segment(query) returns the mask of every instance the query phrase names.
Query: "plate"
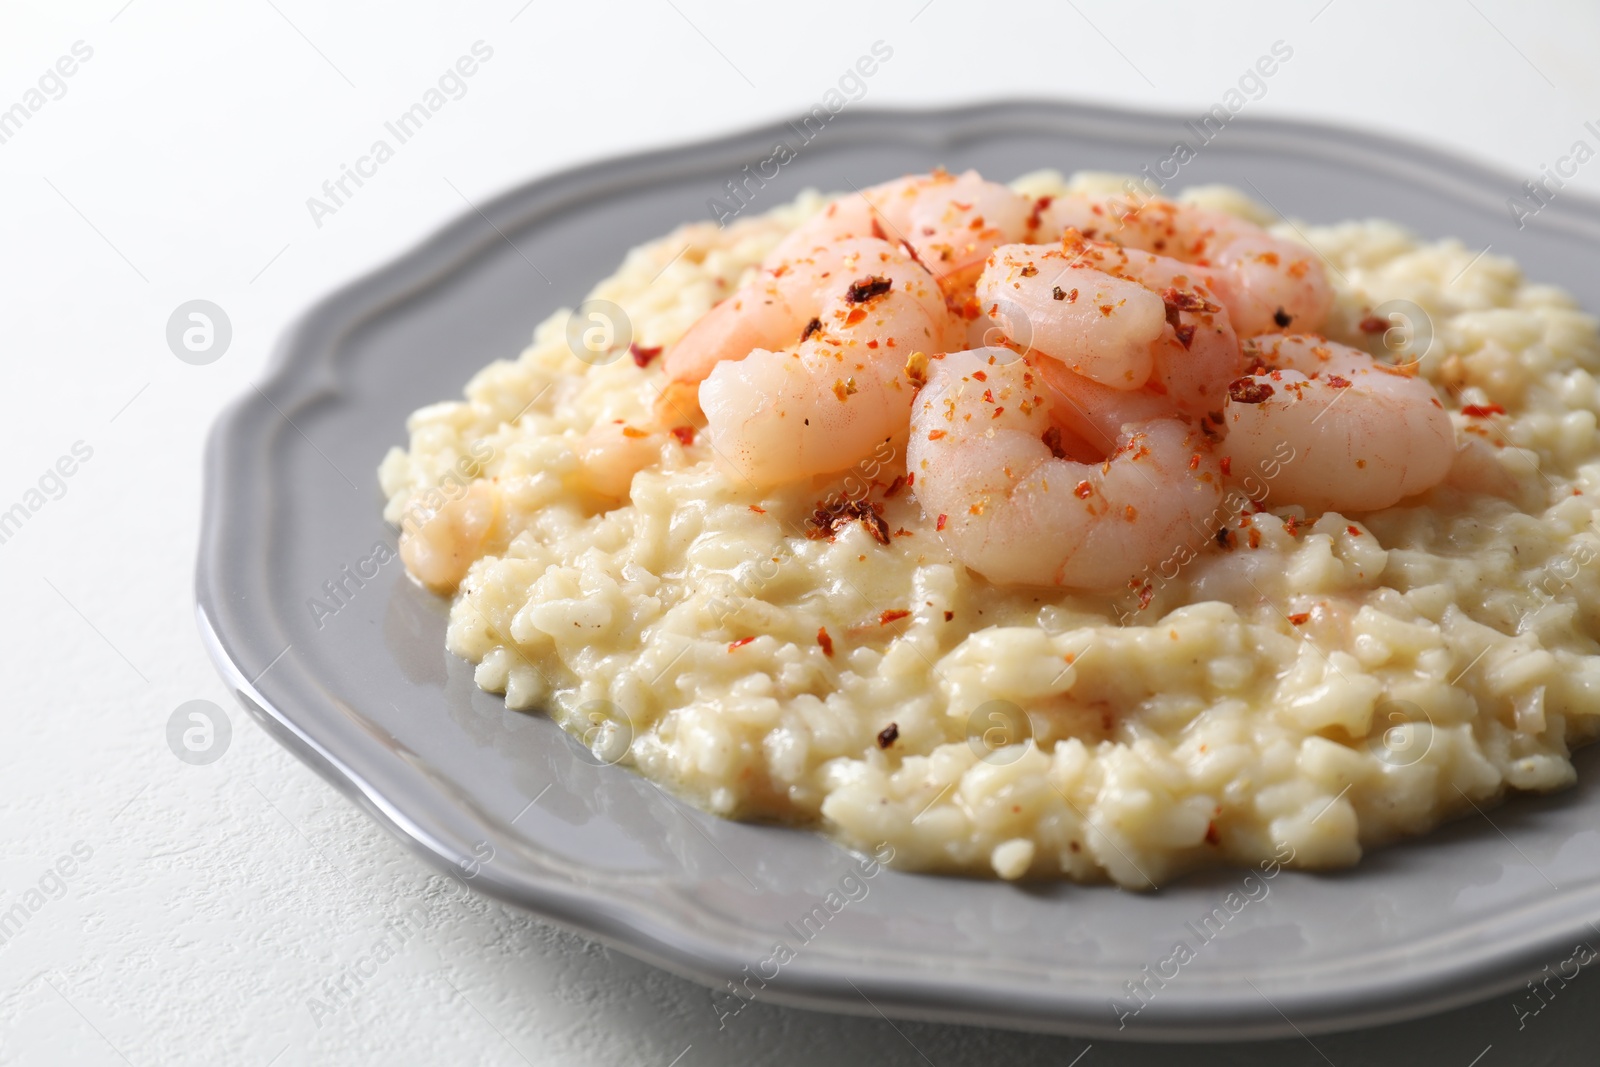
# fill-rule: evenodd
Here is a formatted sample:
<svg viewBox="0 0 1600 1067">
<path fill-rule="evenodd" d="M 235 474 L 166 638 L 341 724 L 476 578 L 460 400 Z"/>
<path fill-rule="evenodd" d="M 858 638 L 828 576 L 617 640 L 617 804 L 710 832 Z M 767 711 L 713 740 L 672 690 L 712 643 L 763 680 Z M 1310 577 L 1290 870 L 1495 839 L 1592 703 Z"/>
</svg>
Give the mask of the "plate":
<svg viewBox="0 0 1600 1067">
<path fill-rule="evenodd" d="M 471 667 L 443 651 L 447 606 L 404 578 L 373 471 L 415 407 L 459 393 L 477 368 L 521 351 L 536 324 L 559 306 L 573 306 L 638 243 L 731 206 L 729 181 L 743 189 L 742 214 L 779 206 L 807 186 L 840 190 L 943 164 L 1003 179 L 1037 168 L 1171 172 L 1175 141 L 1197 139 L 1182 118 L 1042 102 L 1012 102 L 935 112 L 844 110 L 818 131 L 789 122 L 700 144 L 609 160 L 532 182 L 473 209 L 411 252 L 321 301 L 282 340 L 265 381 L 222 415 L 209 442 L 197 588 L 199 624 L 215 662 L 247 711 L 273 735 L 431 861 L 476 888 L 715 988 L 712 1006 L 733 1017 L 748 997 L 817 1008 L 1123 1038 L 1179 1040 L 1266 1037 L 1369 1025 L 1437 1011 L 1512 988 L 1592 935 L 1600 909 L 1600 798 L 1594 757 L 1580 757 L 1580 786 L 1554 797 L 1519 800 L 1325 876 L 1290 872 L 1246 887 L 1241 869 L 1206 872 L 1147 895 L 1102 886 L 1024 885 L 878 870 L 812 832 L 724 821 L 694 810 L 623 768 L 602 766 L 544 717 L 512 712 L 473 685 Z M 1180 167 L 1173 185 L 1228 182 L 1313 224 L 1375 215 L 1517 259 L 1532 277 L 1566 286 L 1589 308 L 1600 308 L 1600 204 L 1566 191 L 1520 227 L 1507 205 L 1519 181 L 1414 145 L 1316 125 L 1237 118 Z"/>
</svg>

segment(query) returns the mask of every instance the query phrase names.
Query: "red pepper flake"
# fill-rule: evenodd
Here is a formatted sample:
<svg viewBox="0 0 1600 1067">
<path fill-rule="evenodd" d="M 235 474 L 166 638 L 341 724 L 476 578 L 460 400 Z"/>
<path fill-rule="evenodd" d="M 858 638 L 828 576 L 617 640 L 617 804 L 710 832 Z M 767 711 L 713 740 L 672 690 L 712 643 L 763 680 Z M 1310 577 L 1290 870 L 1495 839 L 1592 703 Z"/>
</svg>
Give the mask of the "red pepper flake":
<svg viewBox="0 0 1600 1067">
<path fill-rule="evenodd" d="M 748 636 L 732 642 L 727 646 L 730 653 L 754 641 L 755 636 Z"/>
<path fill-rule="evenodd" d="M 1215 538 L 1218 546 L 1226 550 L 1231 550 L 1235 545 L 1236 541 L 1234 535 L 1226 527 L 1218 528 Z"/>
<path fill-rule="evenodd" d="M 915 472 L 908 472 L 905 483 L 908 488 L 914 486 Z"/>
<path fill-rule="evenodd" d="M 1148 607 L 1153 598 L 1154 592 L 1153 586 L 1147 581 L 1140 590 L 1138 597 L 1140 609 L 1143 610 Z"/>
<path fill-rule="evenodd" d="M 1220 306 L 1209 301 L 1195 292 L 1169 287 L 1162 292 L 1166 321 L 1174 330 L 1177 340 L 1186 351 L 1190 348 L 1197 329 L 1193 324 L 1181 322 L 1180 316 L 1181 312 L 1214 314 L 1220 311 Z"/>
<path fill-rule="evenodd" d="M 1219 464 L 1221 472 L 1225 477 L 1231 475 L 1231 457 L 1225 456 L 1220 459 Z"/>
<path fill-rule="evenodd" d="M 1036 276 L 1039 273 L 1037 267 L 1030 263 L 1019 271 L 1021 277 L 1027 278 Z"/>
<path fill-rule="evenodd" d="M 1310 620 L 1310 613 L 1306 612 L 1289 614 L 1287 617 L 1290 623 L 1295 626 L 1301 626 Z"/>
<path fill-rule="evenodd" d="M 903 487 L 908 484 L 907 480 L 905 476 L 897 476 L 884 491 L 883 495 L 885 499 L 891 498 L 899 493 Z"/>
<path fill-rule="evenodd" d="M 879 343 L 876 339 L 872 339 L 867 342 L 866 346 L 870 349 L 875 349 L 879 347 Z"/>
<path fill-rule="evenodd" d="M 851 309 L 846 315 L 844 322 L 845 327 L 851 327 L 856 325 L 865 320 L 867 314 L 864 309 L 857 307 Z"/>
<path fill-rule="evenodd" d="M 622 434 L 625 438 L 636 439 L 641 439 L 650 436 L 647 431 L 630 426 L 625 425 L 622 430 Z"/>
<path fill-rule="evenodd" d="M 663 352 L 663 346 L 644 347 L 633 341 L 629 346 L 629 352 L 638 367 L 645 368 Z"/>
<path fill-rule="evenodd" d="M 852 283 L 846 293 L 847 302 L 854 304 L 859 304 L 890 291 L 892 284 L 889 279 L 881 276 L 868 276 Z"/>
<path fill-rule="evenodd" d="M 1174 287 L 1168 287 L 1160 294 L 1167 309 L 1169 323 L 1178 312 L 1203 313 L 1214 314 L 1220 311 L 1220 306 L 1206 299 L 1198 293 L 1188 290 L 1181 290 Z"/>
<path fill-rule="evenodd" d="M 946 431 L 936 429 L 929 432 L 928 437 L 930 441 L 942 439 L 947 435 Z"/>
<path fill-rule="evenodd" d="M 948 622 L 952 621 L 954 617 L 954 611 L 944 611 L 944 620 Z"/>
<path fill-rule="evenodd" d="M 1208 822 L 1208 827 L 1205 836 L 1205 841 L 1209 844 L 1214 846 L 1220 844 L 1220 838 L 1216 827 L 1215 820 Z"/>
<path fill-rule="evenodd" d="M 899 735 L 897 723 L 892 722 L 875 736 L 880 750 L 887 750 L 897 739 Z"/>
<path fill-rule="evenodd" d="M 819 627 L 816 637 L 817 643 L 821 648 L 825 656 L 831 658 L 834 653 L 834 644 L 825 627 Z"/>
<path fill-rule="evenodd" d="M 880 618 L 880 625 L 888 625 L 911 615 L 910 610 L 894 609 L 889 609 L 881 613 Z"/>
<path fill-rule="evenodd" d="M 1289 516 L 1284 521 L 1284 527 L 1287 533 L 1292 537 L 1297 536 L 1299 527 L 1301 523 L 1298 519 L 1293 516 Z"/>
<path fill-rule="evenodd" d="M 766 509 L 757 505 L 751 504 L 753 505 L 749 505 L 749 510 L 755 513 L 762 514 L 766 514 Z"/>
<path fill-rule="evenodd" d="M 1055 459 L 1065 459 L 1066 454 L 1062 446 L 1062 437 L 1060 428 L 1052 425 L 1042 434 L 1042 440 Z"/>
<path fill-rule="evenodd" d="M 1228 397 L 1237 403 L 1260 404 L 1273 395 L 1274 391 L 1273 387 L 1265 382 L 1257 382 L 1253 377 L 1240 377 L 1228 385 Z"/>
<path fill-rule="evenodd" d="M 973 372 L 972 377 L 979 382 L 986 382 L 988 379 L 986 372 L 981 369 Z M 992 397 L 988 398 L 993 402 L 992 401 Z"/>
<path fill-rule="evenodd" d="M 1349 388 L 1352 383 L 1347 379 L 1335 374 L 1328 377 L 1327 382 L 1330 387 L 1338 389 Z"/>
<path fill-rule="evenodd" d="M 941 514 L 937 516 L 936 525 L 936 531 L 943 531 L 946 525 L 948 516 L 945 514 Z"/>
<path fill-rule="evenodd" d="M 824 326 L 819 318 L 813 317 L 807 324 L 802 334 L 801 339 L 802 342 L 807 340 L 816 333 L 820 332 Z"/>
<path fill-rule="evenodd" d="M 1199 453 L 1196 453 L 1192 456 L 1188 466 L 1190 470 L 1195 470 L 1199 468 L 1201 457 Z"/>
<path fill-rule="evenodd" d="M 696 432 L 694 426 L 681 426 L 673 428 L 670 432 L 684 447 L 692 446 L 695 440 Z"/>
<path fill-rule="evenodd" d="M 1471 417 L 1485 418 L 1495 415 L 1503 415 L 1507 413 L 1500 404 L 1489 404 L 1487 405 L 1464 405 L 1461 410 L 1462 414 Z"/>
<path fill-rule="evenodd" d="M 1048 209 L 1053 200 L 1052 196 L 1046 195 L 1038 198 L 1034 203 L 1028 221 L 1028 229 L 1037 229 L 1041 224 L 1043 211 Z"/>
<path fill-rule="evenodd" d="M 1368 315 L 1361 320 L 1358 325 L 1359 330 L 1365 333 L 1384 333 L 1389 329 L 1391 324 L 1389 320 L 1373 315 Z"/>
<path fill-rule="evenodd" d="M 1093 490 L 1091 483 L 1087 480 L 1083 480 L 1078 483 L 1074 490 L 1074 495 L 1080 499 L 1086 499 L 1092 494 Z"/>
<path fill-rule="evenodd" d="M 1354 525 L 1347 525 L 1347 532 L 1352 536 L 1361 536 L 1362 532 L 1359 528 Z"/>
<path fill-rule="evenodd" d="M 1260 547 L 1261 541 L 1261 536 L 1259 530 L 1252 525 L 1248 532 L 1248 544 L 1250 548 L 1255 549 Z"/>
<path fill-rule="evenodd" d="M 999 418 L 1003 413 L 1005 409 L 1004 406 L 997 406 L 992 413 L 992 418 Z"/>
<path fill-rule="evenodd" d="M 832 502 L 820 502 L 808 520 L 809 527 L 806 532 L 808 538 L 833 540 L 842 529 L 859 520 L 873 538 L 881 544 L 887 545 L 891 542 L 888 527 L 882 516 L 882 505 L 858 498 Z"/>
</svg>

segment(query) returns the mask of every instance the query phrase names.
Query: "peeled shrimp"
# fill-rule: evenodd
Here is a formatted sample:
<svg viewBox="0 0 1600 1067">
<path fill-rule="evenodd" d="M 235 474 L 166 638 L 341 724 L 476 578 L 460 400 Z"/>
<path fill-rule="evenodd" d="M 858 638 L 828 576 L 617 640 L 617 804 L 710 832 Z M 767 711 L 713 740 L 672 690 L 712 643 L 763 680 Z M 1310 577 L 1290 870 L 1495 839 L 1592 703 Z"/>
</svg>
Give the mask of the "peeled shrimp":
<svg viewBox="0 0 1600 1067">
<path fill-rule="evenodd" d="M 1263 467 L 1282 443 L 1294 449 L 1294 459 L 1280 463 L 1268 489 L 1271 500 L 1302 505 L 1309 510 L 1367 511 L 1383 508 L 1436 485 L 1448 475 L 1456 454 L 1454 428 L 1432 385 L 1414 373 L 1381 363 L 1363 351 L 1311 335 L 1267 335 L 1248 341 L 1245 356 L 1255 364 L 1255 373 L 1232 382 L 1223 415 L 1227 436 L 1219 450 L 1234 470 Z"/>
<path fill-rule="evenodd" d="M 1322 330 L 1334 297 L 1323 264 L 1315 252 L 1302 245 L 1275 237 L 1254 224 L 1223 212 L 1153 198 L 1133 207 L 1080 195 L 1056 196 L 1041 212 L 1037 240 L 1052 238 L 1072 228 L 1092 239 L 1140 249 L 1192 264 L 1229 312 L 1234 329 L 1242 338 L 1294 328 L 1298 333 Z"/>
<path fill-rule="evenodd" d="M 848 237 L 874 236 L 906 245 L 949 295 L 971 286 L 995 246 L 1025 238 L 1032 207 L 1030 200 L 1006 186 L 986 180 L 970 169 L 957 177 L 941 170 L 925 175 L 913 175 L 868 188 L 835 201 L 788 236 L 773 252 L 768 264 L 785 261 Z"/>
<path fill-rule="evenodd" d="M 1160 417 L 1127 426 L 1110 456 L 1101 462 L 1077 462 L 1058 456 L 1048 400 L 1031 361 L 1005 348 L 952 353 L 931 363 L 928 383 L 913 404 L 907 468 L 915 474 L 914 493 L 958 559 L 993 582 L 1109 590 L 1206 538 L 1202 521 L 1221 501 L 1221 471 L 1203 436 L 1180 419 Z"/>
<path fill-rule="evenodd" d="M 771 485 L 843 469 L 869 455 L 877 446 L 906 430 L 915 382 L 907 374 L 907 363 L 914 352 L 939 352 L 947 317 L 943 297 L 927 272 L 902 250 L 871 238 L 842 240 L 808 261 L 821 279 L 820 288 L 803 292 L 804 299 L 827 294 L 804 337 L 780 334 L 776 343 L 714 362 L 698 393 L 713 451 L 721 464 L 756 485 Z M 791 314 L 798 297 L 774 317 Z M 780 290 L 788 276 L 773 279 Z"/>
<path fill-rule="evenodd" d="M 659 460 L 665 436 L 659 429 L 634 427 L 621 420 L 598 422 L 578 440 L 576 450 L 582 467 L 585 483 L 597 493 L 621 500 L 628 498 L 633 478 L 639 471 L 651 466 Z"/>
<path fill-rule="evenodd" d="M 473 562 L 495 545 L 500 537 L 502 509 L 499 491 L 492 482 L 479 480 L 470 483 L 464 491 L 431 511 L 415 516 L 408 511 L 399 541 L 399 554 L 408 573 L 429 589 L 442 595 L 453 594 Z"/>
<path fill-rule="evenodd" d="M 851 237 L 816 247 L 762 269 L 759 277 L 717 305 L 693 325 L 663 356 L 663 367 L 670 382 L 685 384 L 700 383 L 721 361 L 742 359 L 757 349 L 785 350 L 817 336 L 845 344 L 876 339 L 899 352 L 901 359 L 914 348 L 937 351 L 949 326 L 949 313 L 927 273 L 903 249 L 873 237 Z M 888 279 L 897 291 L 892 299 L 873 302 L 868 315 L 865 300 L 876 279 Z M 911 299 L 898 297 L 903 290 Z"/>
<path fill-rule="evenodd" d="M 978 300 L 1016 346 L 1036 349 L 1084 377 L 1114 389 L 1131 390 L 1147 385 L 1168 397 L 1175 409 L 1197 418 L 1220 407 L 1225 386 L 1241 369 L 1239 346 L 1228 315 L 1190 265 L 1139 250 L 1088 241 L 1070 230 L 1060 245 L 1010 245 L 996 249 L 977 285 Z"/>
<path fill-rule="evenodd" d="M 1115 450 L 1124 427 L 1158 418 L 1172 418 L 1181 414 L 1168 397 L 1147 387 L 1135 390 L 1113 389 L 1073 372 L 1060 362 L 1049 358 L 1034 358 L 1034 365 L 1047 398 L 1052 402 L 1052 415 L 1060 426 L 1095 449 L 1092 458 L 1099 458 Z"/>
</svg>

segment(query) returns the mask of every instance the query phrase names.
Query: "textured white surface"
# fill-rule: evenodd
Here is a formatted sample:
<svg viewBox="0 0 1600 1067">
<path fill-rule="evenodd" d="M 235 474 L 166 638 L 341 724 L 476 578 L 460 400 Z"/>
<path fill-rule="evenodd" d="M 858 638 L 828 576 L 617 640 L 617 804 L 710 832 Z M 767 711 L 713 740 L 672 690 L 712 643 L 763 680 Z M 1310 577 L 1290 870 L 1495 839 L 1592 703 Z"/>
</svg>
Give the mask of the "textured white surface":
<svg viewBox="0 0 1600 1067">
<path fill-rule="evenodd" d="M 273 339 L 291 317 L 326 289 L 398 251 L 485 194 L 573 162 L 741 127 L 809 107 L 875 39 L 896 53 L 870 83 L 866 104 L 947 102 L 982 95 L 1053 95 L 1200 112 L 1277 38 L 1296 51 L 1251 113 L 1326 118 L 1444 145 L 1525 178 L 1556 161 L 1600 114 L 1600 10 L 1582 1 L 1533 5 L 1494 0 L 1429 5 L 1433 20 L 1395 4 L 1349 0 L 1240 4 L 1224 24 L 1195 4 L 974 6 L 956 0 L 814 3 L 791 22 L 780 7 L 655 0 L 619 5 L 484 0 L 460 5 L 171 0 L 9 1 L 0 12 L 0 111 L 81 40 L 94 54 L 0 149 L 0 290 L 5 446 L 0 452 L 0 511 L 12 505 L 80 439 L 94 454 L 1 550 L 0 912 L 29 899 L 41 905 L 0 948 L 0 1063 L 395 1064 L 1026 1063 L 1081 1064 L 1473 1062 L 1577 1062 L 1600 996 L 1595 978 L 1579 978 L 1519 1029 L 1512 998 L 1386 1031 L 1204 1051 L 1084 1042 L 751 1006 L 721 1032 L 707 991 L 487 901 L 455 893 L 232 708 L 196 637 L 190 604 L 201 442 L 215 411 L 257 377 Z M 428 126 L 318 229 L 304 203 L 479 39 L 495 54 Z M 218 302 L 233 321 L 233 346 L 211 366 L 184 365 L 165 346 L 167 316 L 195 297 Z M 235 731 L 227 753 L 208 767 L 180 763 L 164 739 L 172 710 L 197 697 L 227 706 Z M 56 898 L 26 894 L 77 842 L 88 852 Z M 309 1002 L 354 969 L 372 971 L 319 1020 Z M 374 970 L 364 961 L 386 935 L 396 954 Z M 405 913 L 420 916 L 417 934 L 385 934 Z M 1600 160 L 1572 183 L 1600 192 Z"/>
</svg>

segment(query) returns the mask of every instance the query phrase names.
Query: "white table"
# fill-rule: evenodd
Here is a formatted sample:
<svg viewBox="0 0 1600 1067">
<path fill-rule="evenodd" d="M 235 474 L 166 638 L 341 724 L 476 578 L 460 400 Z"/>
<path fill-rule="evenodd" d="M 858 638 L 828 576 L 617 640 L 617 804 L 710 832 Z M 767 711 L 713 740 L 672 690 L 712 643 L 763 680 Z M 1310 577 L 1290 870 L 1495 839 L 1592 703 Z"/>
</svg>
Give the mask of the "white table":
<svg viewBox="0 0 1600 1067">
<path fill-rule="evenodd" d="M 0 110 L 22 103 L 0 143 L 0 315 L 6 408 L 0 511 L 23 502 L 27 519 L 0 544 L 5 712 L 0 718 L 0 913 L 24 905 L 0 947 L 0 1062 L 38 1064 L 621 1063 L 686 1067 L 714 1063 L 1074 1063 L 1082 1041 L 752 1007 L 720 1032 L 709 992 L 486 900 L 429 896 L 441 880 L 245 719 L 211 669 L 194 630 L 191 588 L 203 437 L 220 405 L 251 387 L 279 330 L 316 296 L 412 243 L 477 198 L 573 162 L 750 125 L 808 109 L 875 40 L 894 50 L 867 87 L 868 106 L 1043 94 L 1201 113 L 1277 40 L 1294 50 L 1249 113 L 1324 118 L 1439 144 L 1527 177 L 1556 162 L 1600 115 L 1600 9 L 1581 0 L 1532 6 L 1501 0 L 1430 4 L 1439 25 L 1399 4 L 1351 0 L 1254 3 L 1224 24 L 1192 1 L 1131 6 L 1031 3 L 1004 17 L 960 0 L 818 3 L 792 8 L 681 0 L 620 3 L 318 4 L 305 0 L 81 0 L 74 4 L 12 1 L 0 13 Z M 1580 978 L 1519 1032 L 1510 999 L 1385 1031 L 1203 1052 L 1095 1043 L 1082 1064 L 1402 1062 L 1471 1063 L 1575 1062 L 1600 1002 L 1600 979 Z M 479 40 L 493 51 L 454 98 L 332 212 L 315 219 L 305 203 Z M 175 708 L 196 698 L 228 706 L 234 735 L 223 756 L 204 767 L 179 762 L 165 738 Z M 169 315 L 192 298 L 223 306 L 234 332 L 224 357 L 201 367 L 175 359 L 164 338 Z M 401 940 L 386 923 L 420 905 L 423 929 Z M 58 482 L 46 474 L 77 445 L 93 453 Z M 1569 187 L 1600 192 L 1600 160 L 1579 171 Z M 367 963 L 387 935 L 393 958 Z"/>
</svg>

